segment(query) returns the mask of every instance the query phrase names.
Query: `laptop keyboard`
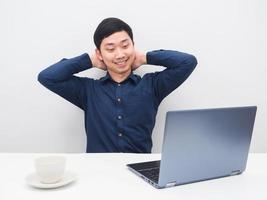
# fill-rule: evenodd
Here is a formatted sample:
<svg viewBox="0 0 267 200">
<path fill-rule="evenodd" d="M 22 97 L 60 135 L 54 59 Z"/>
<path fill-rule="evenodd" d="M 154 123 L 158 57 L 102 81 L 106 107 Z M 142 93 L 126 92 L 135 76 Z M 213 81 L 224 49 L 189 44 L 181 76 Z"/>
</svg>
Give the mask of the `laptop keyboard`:
<svg viewBox="0 0 267 200">
<path fill-rule="evenodd" d="M 160 160 L 155 160 L 157 161 L 153 161 L 138 163 L 128 164 L 128 166 L 144 176 L 145 177 L 152 181 L 156 183 L 158 183 L 159 178 L 160 164 Z"/>
<path fill-rule="evenodd" d="M 159 167 L 155 167 L 157 168 L 153 168 L 141 170 L 138 172 L 140 173 L 149 179 L 157 183 L 158 183 L 159 175 Z"/>
</svg>

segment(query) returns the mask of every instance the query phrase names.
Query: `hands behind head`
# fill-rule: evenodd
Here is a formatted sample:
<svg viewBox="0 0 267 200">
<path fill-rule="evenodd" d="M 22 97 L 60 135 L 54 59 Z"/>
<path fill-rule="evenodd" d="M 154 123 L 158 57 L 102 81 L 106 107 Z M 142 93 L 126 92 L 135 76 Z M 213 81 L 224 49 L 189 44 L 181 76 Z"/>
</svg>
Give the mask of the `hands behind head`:
<svg viewBox="0 0 267 200">
<path fill-rule="evenodd" d="M 146 56 L 147 55 L 138 51 L 135 51 L 135 57 L 134 61 L 132 65 L 132 70 L 135 70 L 141 66 L 141 65 L 146 64 L 147 64 Z"/>
<path fill-rule="evenodd" d="M 147 55 L 138 51 L 135 51 L 135 58 L 132 64 L 132 70 L 135 70 L 141 66 L 141 65 L 146 64 L 147 64 L 146 56 Z M 95 54 L 95 53 L 90 56 L 90 57 L 93 67 L 95 67 L 106 71 L 107 69 L 107 67 L 103 61 Z"/>
<path fill-rule="evenodd" d="M 96 54 L 95 53 L 90 56 L 90 57 L 93 67 L 95 67 L 103 70 L 107 70 L 107 68 L 104 62 L 98 58 Z"/>
</svg>

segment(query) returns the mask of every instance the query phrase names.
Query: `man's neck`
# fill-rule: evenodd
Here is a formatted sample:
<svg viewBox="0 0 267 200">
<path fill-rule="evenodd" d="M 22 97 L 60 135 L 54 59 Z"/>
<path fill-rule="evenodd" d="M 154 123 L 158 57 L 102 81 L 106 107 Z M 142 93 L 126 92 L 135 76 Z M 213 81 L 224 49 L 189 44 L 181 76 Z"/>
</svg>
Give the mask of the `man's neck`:
<svg viewBox="0 0 267 200">
<path fill-rule="evenodd" d="M 127 71 L 126 73 L 120 74 L 109 71 L 108 72 L 112 79 L 113 80 L 118 83 L 120 83 L 124 81 L 131 73 L 131 70 Z"/>
</svg>

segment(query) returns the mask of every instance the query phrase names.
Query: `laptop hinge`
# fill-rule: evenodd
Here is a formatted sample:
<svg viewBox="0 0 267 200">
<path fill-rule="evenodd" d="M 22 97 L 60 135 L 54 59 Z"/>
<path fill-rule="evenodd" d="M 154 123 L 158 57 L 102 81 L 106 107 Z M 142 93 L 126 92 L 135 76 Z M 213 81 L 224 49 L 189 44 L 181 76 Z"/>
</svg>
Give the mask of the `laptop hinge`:
<svg viewBox="0 0 267 200">
<path fill-rule="evenodd" d="M 237 175 L 241 173 L 241 170 L 234 170 L 236 171 L 232 171 L 230 175 L 233 176 L 233 175 Z"/>
<path fill-rule="evenodd" d="M 172 187 L 176 185 L 176 181 L 172 182 L 170 182 L 166 184 L 166 187 Z"/>
</svg>

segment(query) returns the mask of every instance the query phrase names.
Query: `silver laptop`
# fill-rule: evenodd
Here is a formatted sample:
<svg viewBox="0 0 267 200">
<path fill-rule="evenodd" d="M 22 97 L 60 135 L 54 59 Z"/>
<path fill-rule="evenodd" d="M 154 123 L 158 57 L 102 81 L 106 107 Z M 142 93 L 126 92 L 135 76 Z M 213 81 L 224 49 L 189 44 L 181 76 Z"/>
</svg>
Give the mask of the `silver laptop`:
<svg viewBox="0 0 267 200">
<path fill-rule="evenodd" d="M 128 164 L 128 168 L 156 188 L 162 188 L 201 181 L 240 174 L 245 170 L 247 161 L 254 123 L 257 107 L 255 106 L 248 106 L 246 107 L 218 108 L 212 109 L 187 110 L 166 112 L 166 118 L 163 145 L 162 149 L 161 160 L 157 161 Z"/>
</svg>

